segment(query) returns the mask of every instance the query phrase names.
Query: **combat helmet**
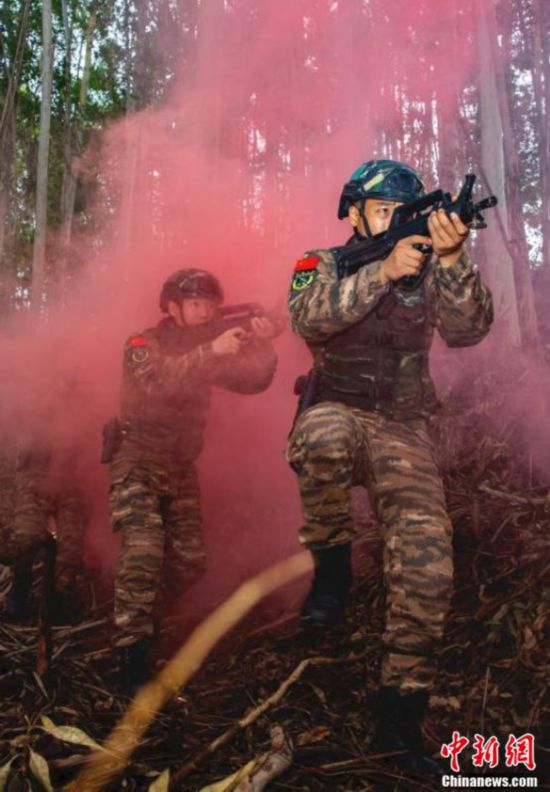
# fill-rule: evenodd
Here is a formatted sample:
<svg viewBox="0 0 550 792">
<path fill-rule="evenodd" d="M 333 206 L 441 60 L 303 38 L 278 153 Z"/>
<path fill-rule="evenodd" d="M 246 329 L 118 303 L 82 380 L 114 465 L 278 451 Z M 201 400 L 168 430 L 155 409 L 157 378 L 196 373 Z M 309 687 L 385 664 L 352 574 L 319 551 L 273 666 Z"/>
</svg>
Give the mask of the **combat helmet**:
<svg viewBox="0 0 550 792">
<path fill-rule="evenodd" d="M 424 195 L 424 185 L 417 172 L 411 166 L 392 160 L 383 159 L 367 161 L 357 168 L 343 187 L 338 209 L 338 219 L 347 217 L 350 206 L 358 202 L 364 203 L 365 199 L 376 198 L 406 203 Z"/>
<path fill-rule="evenodd" d="M 162 288 L 159 302 L 161 311 L 167 314 L 169 301 L 180 302 L 184 299 L 205 298 L 213 300 L 219 303 L 223 302 L 224 294 L 219 280 L 209 272 L 201 269 L 188 268 L 177 271 L 168 278 Z"/>
</svg>

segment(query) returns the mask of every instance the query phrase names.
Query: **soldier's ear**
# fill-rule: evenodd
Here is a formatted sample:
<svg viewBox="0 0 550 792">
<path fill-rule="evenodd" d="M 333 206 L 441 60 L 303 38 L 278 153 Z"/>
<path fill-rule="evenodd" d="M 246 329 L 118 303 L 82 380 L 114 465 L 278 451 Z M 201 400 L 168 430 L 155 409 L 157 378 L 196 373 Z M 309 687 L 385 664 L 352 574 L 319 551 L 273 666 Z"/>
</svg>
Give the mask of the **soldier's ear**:
<svg viewBox="0 0 550 792">
<path fill-rule="evenodd" d="M 176 320 L 176 321 L 180 319 L 181 315 L 181 307 L 177 302 L 170 300 L 168 303 L 168 312 L 169 316 Z"/>
<path fill-rule="evenodd" d="M 348 211 L 348 219 L 353 228 L 357 228 L 359 224 L 360 220 L 360 213 L 358 207 L 351 205 Z"/>
</svg>

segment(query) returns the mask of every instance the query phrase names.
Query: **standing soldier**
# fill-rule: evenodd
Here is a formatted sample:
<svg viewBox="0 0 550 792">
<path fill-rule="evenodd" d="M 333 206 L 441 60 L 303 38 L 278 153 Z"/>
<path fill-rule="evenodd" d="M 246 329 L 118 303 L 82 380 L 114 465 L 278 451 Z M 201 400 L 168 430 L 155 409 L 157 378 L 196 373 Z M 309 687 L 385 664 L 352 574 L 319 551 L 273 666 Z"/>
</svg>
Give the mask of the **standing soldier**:
<svg viewBox="0 0 550 792">
<path fill-rule="evenodd" d="M 5 615 L 16 621 L 24 620 L 28 615 L 28 601 L 32 583 L 32 569 L 35 556 L 51 537 L 55 537 L 55 600 L 52 604 L 55 620 L 71 621 L 79 612 L 78 578 L 83 566 L 85 536 L 88 522 L 89 508 L 81 485 L 78 480 L 79 459 L 83 456 L 82 439 L 76 430 L 72 436 L 65 426 L 78 412 L 84 393 L 72 378 L 66 377 L 49 392 L 41 394 L 42 404 L 26 411 L 25 418 L 16 422 L 17 434 L 11 505 L 11 513 L 5 516 L 0 545 L 0 562 L 12 565 L 13 571 L 12 585 L 5 604 Z"/>
<path fill-rule="evenodd" d="M 0 552 L 0 559 L 13 565 L 13 576 L 12 585 L 7 598 L 5 610 L 7 617 L 17 621 L 24 620 L 28 614 L 28 600 L 32 583 L 32 568 L 35 555 L 52 535 L 55 539 L 55 601 L 53 607 L 54 618 L 58 621 L 70 621 L 78 614 L 77 599 L 78 576 L 83 566 L 84 542 L 88 519 L 88 510 L 83 494 L 78 487 L 65 481 L 57 482 L 51 473 L 49 452 L 39 452 L 35 450 L 18 455 L 15 479 L 15 500 L 11 526 L 7 528 Z"/>
<path fill-rule="evenodd" d="M 381 682 L 377 703 L 376 748 L 401 754 L 395 761 L 410 772 L 437 773 L 439 768 L 424 752 L 420 726 L 436 671 L 435 651 L 442 632 L 452 590 L 452 527 L 446 511 L 443 488 L 425 423 L 437 402 L 428 367 L 428 356 L 435 327 L 450 347 L 473 346 L 485 337 L 492 321 L 492 300 L 463 247 L 469 231 L 457 215 L 438 210 L 429 216 L 429 237 L 415 235 L 400 241 L 386 259 L 363 267 L 355 274 L 339 279 L 332 250 L 312 250 L 297 264 L 288 301 L 293 329 L 306 340 L 313 354 L 316 385 L 312 405 L 299 416 L 288 443 L 287 458 L 298 477 L 304 520 L 299 540 L 312 551 L 315 567 L 312 587 L 300 615 L 304 626 L 326 628 L 338 622 L 343 614 L 351 582 L 351 541 L 355 532 L 350 494 L 353 485 L 365 485 L 382 530 L 387 597 Z M 354 230 L 349 245 L 388 229 L 395 207 L 424 195 L 424 186 L 412 167 L 388 160 L 366 162 L 355 171 L 341 196 L 338 217 L 348 218 Z M 425 245 L 431 246 L 434 257 L 426 261 Z"/>
<path fill-rule="evenodd" d="M 105 462 L 112 456 L 110 467 L 110 507 L 113 530 L 122 532 L 122 548 L 115 581 L 115 642 L 120 651 L 121 690 L 131 695 L 147 677 L 147 657 L 154 628 L 153 610 L 161 584 L 176 597 L 206 569 L 197 475 L 194 463 L 201 450 L 212 385 L 244 394 L 255 394 L 268 388 L 276 369 L 276 356 L 270 341 L 276 333 L 274 325 L 265 317 L 252 317 L 249 330 L 242 327 L 224 328 L 218 320 L 224 292 L 213 274 L 200 269 L 184 269 L 168 278 L 160 295 L 160 310 L 168 315 L 158 325 L 128 339 L 124 351 L 121 418 L 107 425 Z"/>
</svg>

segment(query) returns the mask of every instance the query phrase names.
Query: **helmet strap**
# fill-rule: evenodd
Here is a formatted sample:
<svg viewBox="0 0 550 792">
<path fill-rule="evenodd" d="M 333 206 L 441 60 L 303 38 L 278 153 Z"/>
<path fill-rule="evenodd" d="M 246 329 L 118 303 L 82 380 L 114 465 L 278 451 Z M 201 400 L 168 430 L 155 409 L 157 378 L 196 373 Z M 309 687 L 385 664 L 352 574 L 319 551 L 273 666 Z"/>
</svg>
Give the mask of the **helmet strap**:
<svg viewBox="0 0 550 792">
<path fill-rule="evenodd" d="M 365 229 L 367 237 L 370 238 L 372 237 L 372 234 L 367 217 L 366 216 L 365 210 L 367 198 L 362 198 L 360 205 L 360 214 L 364 222 Z M 356 236 L 361 237 L 361 235 L 357 231 L 357 229 L 355 229 Z"/>
</svg>

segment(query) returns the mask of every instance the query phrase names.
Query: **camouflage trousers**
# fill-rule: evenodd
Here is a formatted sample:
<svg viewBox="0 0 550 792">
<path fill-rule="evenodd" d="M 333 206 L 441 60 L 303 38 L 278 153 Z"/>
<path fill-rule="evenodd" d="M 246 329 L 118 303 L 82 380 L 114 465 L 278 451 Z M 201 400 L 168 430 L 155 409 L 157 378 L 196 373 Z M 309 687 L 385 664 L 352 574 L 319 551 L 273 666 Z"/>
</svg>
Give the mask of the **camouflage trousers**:
<svg viewBox="0 0 550 792">
<path fill-rule="evenodd" d="M 206 557 L 202 532 L 199 485 L 196 470 L 192 462 L 173 471 L 159 466 L 144 466 L 137 463 L 121 468 L 120 459 L 111 467 L 110 511 L 113 530 L 122 532 L 122 548 L 116 573 L 114 614 L 116 631 L 115 644 L 122 647 L 153 635 L 155 606 L 161 589 L 167 597 L 177 597 L 205 571 Z"/>
<path fill-rule="evenodd" d="M 297 473 L 304 519 L 300 534 L 301 543 L 312 548 L 351 541 L 355 533 L 351 496 L 351 486 L 361 485 L 367 488 L 371 505 L 381 527 L 384 543 L 384 571 L 386 587 L 386 624 L 383 639 L 382 684 L 399 688 L 405 693 L 430 687 L 436 672 L 435 652 L 442 633 L 452 591 L 452 527 L 445 508 L 444 492 L 424 419 L 396 421 L 376 411 L 365 411 L 335 402 L 324 402 L 307 409 L 296 423 L 287 447 L 287 459 Z"/>
<path fill-rule="evenodd" d="M 0 549 L 0 561 L 10 564 L 30 559 L 51 534 L 56 538 L 56 586 L 59 591 L 67 591 L 74 583 L 77 572 L 83 564 L 84 542 L 88 516 L 82 494 L 78 490 L 69 488 L 57 492 L 51 487 L 46 473 L 25 470 L 17 473 L 15 483 L 14 508 L 10 527 L 6 526 Z"/>
</svg>

